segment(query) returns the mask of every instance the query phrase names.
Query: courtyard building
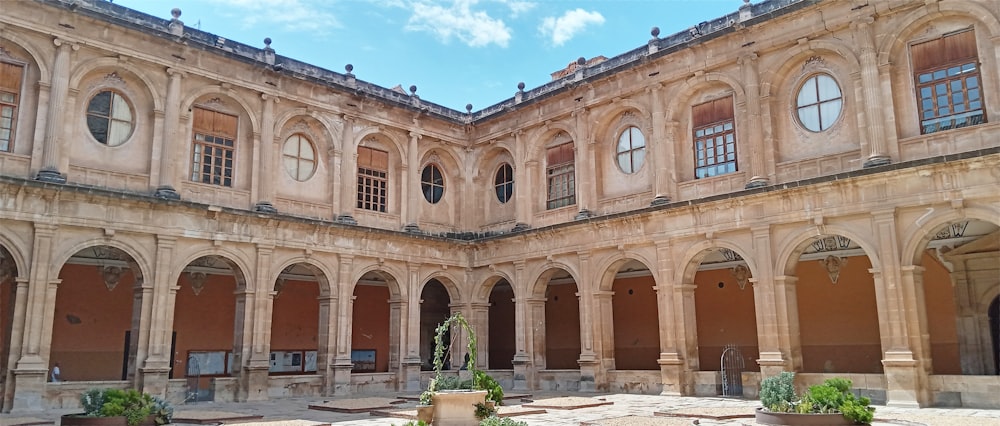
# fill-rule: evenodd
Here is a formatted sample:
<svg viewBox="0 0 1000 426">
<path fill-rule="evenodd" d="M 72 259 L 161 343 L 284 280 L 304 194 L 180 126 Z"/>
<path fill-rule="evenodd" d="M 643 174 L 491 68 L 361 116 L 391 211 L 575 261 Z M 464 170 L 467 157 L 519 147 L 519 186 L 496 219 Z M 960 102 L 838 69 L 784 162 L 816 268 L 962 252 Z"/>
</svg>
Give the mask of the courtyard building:
<svg viewBox="0 0 1000 426">
<path fill-rule="evenodd" d="M 802 386 L 836 376 L 851 379 L 858 392 L 893 406 L 1000 407 L 1000 123 L 1000 4 L 994 0 L 765 0 L 670 36 L 653 29 L 650 40 L 625 53 L 576 60 L 539 88 L 512 88 L 511 97 L 481 110 L 455 111 L 399 88 L 381 88 L 352 73 L 330 71 L 277 54 L 268 40 L 255 47 L 185 26 L 178 9 L 166 20 L 100 0 L 3 1 L 0 33 L 0 411 L 15 413 L 76 406 L 79 394 L 94 387 L 136 388 L 175 401 L 237 401 L 421 391 L 430 377 L 434 327 L 452 313 L 461 312 L 478 332 L 480 364 L 508 390 L 757 396 L 760 379 L 793 370 Z M 455 349 L 449 367 L 458 370 L 465 354 Z M 449 337 L 458 349 L 467 337 L 455 330 Z M 58 362 L 59 382 L 49 380 Z"/>
</svg>

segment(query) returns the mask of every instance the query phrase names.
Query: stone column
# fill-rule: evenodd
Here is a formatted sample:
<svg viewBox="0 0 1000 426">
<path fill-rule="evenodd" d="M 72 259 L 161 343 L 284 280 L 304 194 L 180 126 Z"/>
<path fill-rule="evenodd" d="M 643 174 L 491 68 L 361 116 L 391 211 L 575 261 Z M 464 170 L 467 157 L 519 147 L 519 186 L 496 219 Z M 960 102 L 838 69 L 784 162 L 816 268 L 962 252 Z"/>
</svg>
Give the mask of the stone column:
<svg viewBox="0 0 1000 426">
<path fill-rule="evenodd" d="M 257 244 L 256 269 L 253 277 L 254 283 L 252 291 L 248 287 L 244 306 L 246 310 L 242 316 L 244 321 L 242 341 L 244 345 L 249 345 L 249 350 L 245 346 L 241 352 L 247 356 L 242 363 L 242 374 L 240 378 L 240 388 L 239 401 L 255 401 L 268 399 L 268 384 L 270 345 L 270 329 L 274 292 L 274 282 L 270 280 L 274 245 L 270 244 Z"/>
<path fill-rule="evenodd" d="M 489 332 L 489 314 L 490 304 L 486 302 L 470 303 L 470 315 L 469 322 L 476 334 L 477 340 L 477 358 L 475 362 L 478 369 L 483 370 L 488 369 L 489 363 L 489 351 L 490 347 Z M 461 366 L 464 361 L 464 354 L 460 354 L 459 364 L 452 364 Z"/>
<path fill-rule="evenodd" d="M 176 245 L 176 238 L 171 236 L 156 235 L 156 258 L 153 266 L 152 289 L 152 312 L 149 327 L 149 339 L 146 359 L 139 368 L 139 381 L 138 385 L 144 392 L 165 397 L 167 392 L 169 373 L 171 369 L 170 360 L 170 345 L 172 330 L 173 297 L 176 293 L 175 287 L 177 283 L 170 281 L 171 274 L 170 266 L 173 259 L 173 252 Z"/>
<path fill-rule="evenodd" d="M 674 269 L 670 243 L 662 242 L 656 242 L 657 261 L 656 272 L 656 286 L 658 321 L 660 333 L 661 352 L 657 361 L 660 367 L 661 382 L 662 386 L 661 395 L 669 395 L 678 396 L 691 394 L 689 382 L 690 373 L 686 367 L 677 337 L 677 329 L 680 325 L 677 321 L 676 309 L 678 293 L 674 279 Z"/>
<path fill-rule="evenodd" d="M 356 189 L 357 175 L 357 151 L 354 139 L 354 129 L 355 117 L 343 115 L 342 149 L 341 178 L 339 183 L 341 190 L 340 212 L 337 221 L 339 222 L 353 225 L 357 223 L 353 217 L 353 213 L 356 206 L 357 188 Z"/>
<path fill-rule="evenodd" d="M 546 335 L 545 308 L 546 300 L 544 296 L 534 296 L 529 298 L 525 301 L 529 322 L 528 326 L 532 329 L 530 342 L 528 344 L 529 355 L 532 357 L 529 375 L 530 381 L 528 386 L 533 387 L 538 385 L 537 373 L 547 368 L 546 359 Z"/>
<path fill-rule="evenodd" d="M 744 147 L 749 147 L 750 169 L 748 173 L 751 177 L 745 186 L 747 189 L 766 186 L 768 183 L 764 166 L 764 146 L 761 125 L 761 106 L 758 66 L 757 62 L 758 57 L 756 53 L 750 53 L 737 59 L 741 66 L 746 92 L 746 119 L 747 128 L 745 141 L 750 142 Z"/>
<path fill-rule="evenodd" d="M 930 375 L 932 371 L 932 357 L 930 339 L 930 333 L 927 320 L 927 316 L 923 277 L 924 268 L 916 265 L 910 265 L 900 267 L 900 277 L 901 289 L 904 299 L 904 310 L 906 314 L 906 322 L 909 339 L 909 345 L 925 374 Z"/>
<path fill-rule="evenodd" d="M 751 227 L 753 242 L 754 261 L 759 266 L 756 270 L 752 271 L 753 277 L 749 279 L 753 282 L 754 305 L 757 327 L 759 353 L 760 357 L 757 361 L 764 377 L 784 371 L 789 367 L 788 358 L 789 348 L 781 346 L 778 315 L 780 311 L 775 302 L 775 289 L 771 258 L 772 250 L 769 225 Z"/>
<path fill-rule="evenodd" d="M 405 330 L 405 337 L 401 339 L 401 344 L 405 353 L 402 364 L 402 375 L 404 379 L 404 391 L 417 391 L 421 389 L 420 380 L 420 373 L 421 361 L 419 348 L 420 344 L 420 300 L 419 264 L 409 264 L 407 278 L 408 312 L 404 312 L 401 316 L 406 318 L 405 322 L 401 322 L 400 330 Z"/>
<path fill-rule="evenodd" d="M 403 188 L 402 195 L 404 201 L 405 209 L 401 215 L 404 219 L 404 230 L 408 232 L 420 232 L 418 224 L 419 220 L 421 203 L 424 201 L 421 190 L 418 141 L 423 136 L 416 132 L 410 132 L 410 137 L 407 152 L 407 164 L 404 168 L 405 172 L 402 187 Z"/>
<path fill-rule="evenodd" d="M 515 312 L 515 344 L 516 350 L 512 362 L 514 371 L 513 390 L 524 391 L 529 389 L 532 382 L 531 367 L 531 349 L 529 345 L 532 338 L 532 324 L 529 316 L 530 312 L 527 307 L 528 293 L 530 286 L 525 280 L 525 260 L 514 261 L 514 282 L 511 287 L 515 290 L 514 304 Z"/>
<path fill-rule="evenodd" d="M 797 292 L 798 276 L 774 276 L 773 292 L 774 296 L 774 313 L 777 332 L 778 347 L 784 357 L 784 364 L 778 365 L 772 362 L 773 356 L 765 358 L 763 352 L 759 362 L 761 366 L 762 378 L 778 374 L 783 371 L 799 371 L 803 366 L 797 300 Z"/>
<path fill-rule="evenodd" d="M 279 101 L 274 95 L 262 94 L 263 106 L 261 120 L 260 143 L 260 151 L 258 169 L 258 200 L 254 207 L 254 211 L 265 213 L 277 213 L 277 209 L 273 205 L 275 193 L 274 189 L 275 171 L 275 152 L 280 152 L 280 145 L 275 141 L 274 130 L 274 104 Z"/>
<path fill-rule="evenodd" d="M 184 156 L 186 144 L 180 139 L 181 135 L 178 131 L 180 124 L 180 99 L 181 81 L 186 74 L 173 68 L 167 68 L 168 77 L 163 124 L 162 144 L 159 153 L 159 184 L 155 191 L 154 195 L 159 198 L 178 200 L 180 196 L 176 189 L 179 185 L 180 176 L 176 166 L 177 162 L 175 157 Z M 154 158 L 153 163 L 158 160 Z"/>
<path fill-rule="evenodd" d="M 79 50 L 79 46 L 64 39 L 57 38 L 52 41 L 56 47 L 56 55 L 53 63 L 43 148 L 43 161 L 41 170 L 36 174 L 36 180 L 58 183 L 66 183 L 66 176 L 58 170 L 62 155 L 65 123 L 68 118 L 66 111 L 67 96 L 69 91 L 70 55 L 72 51 Z"/>
<path fill-rule="evenodd" d="M 318 298 L 319 310 L 319 330 L 316 362 L 317 372 L 323 379 L 323 396 L 331 396 L 337 394 L 337 366 L 335 362 L 337 350 L 337 332 L 339 320 L 338 309 L 338 295 L 334 293 L 322 293 Z"/>
<path fill-rule="evenodd" d="M 609 384 L 607 371 L 615 368 L 613 298 L 614 292 L 609 290 L 597 290 L 592 293 L 593 303 L 591 317 L 594 318 L 592 328 L 594 333 L 593 344 L 593 350 L 598 363 L 594 382 L 598 391 L 609 391 Z"/>
<path fill-rule="evenodd" d="M 865 122 L 863 135 L 867 138 L 868 153 L 862 167 L 873 167 L 888 164 L 892 161 L 886 152 L 886 146 L 883 109 L 892 110 L 891 97 L 884 98 L 881 92 L 876 48 L 873 40 L 872 27 L 874 23 L 874 16 L 864 16 L 859 18 L 852 23 L 857 45 L 860 51 L 859 59 L 863 98 L 861 103 L 864 109 Z"/>
<path fill-rule="evenodd" d="M 697 286 L 693 283 L 682 283 L 675 286 L 675 321 L 677 325 L 679 348 L 681 359 L 685 360 L 685 395 L 695 394 L 693 373 L 699 370 L 698 344 L 697 337 L 697 324 L 695 306 L 695 291 Z"/>
<path fill-rule="evenodd" d="M 514 137 L 514 163 L 511 165 L 514 171 L 514 183 L 515 221 L 514 231 L 518 231 L 530 229 L 531 225 L 532 207 L 531 197 L 533 185 L 530 180 L 530 169 L 528 155 L 529 150 L 522 140 L 523 132 L 521 129 L 510 134 Z"/>
<path fill-rule="evenodd" d="M 132 314 L 128 348 L 127 380 L 137 385 L 141 380 L 137 379 L 138 365 L 148 357 L 149 329 L 152 317 L 153 289 L 152 284 L 146 285 L 143 280 L 138 267 L 134 260 L 129 260 L 128 264 L 136 280 L 133 290 Z"/>
<path fill-rule="evenodd" d="M 661 97 L 662 84 L 655 84 L 648 88 L 651 115 L 650 119 L 651 127 L 645 131 L 649 136 L 646 141 L 646 148 L 649 153 L 648 157 L 651 161 L 651 166 L 654 171 L 653 182 L 654 198 L 650 204 L 654 206 L 670 203 L 669 180 L 669 171 L 672 166 L 668 152 L 673 149 L 672 140 L 667 140 L 664 107 Z"/>
<path fill-rule="evenodd" d="M 24 298 L 26 307 L 23 318 L 25 318 L 20 355 L 13 372 L 14 382 L 7 384 L 15 390 L 10 412 L 42 411 L 48 372 L 48 358 L 50 347 L 52 323 L 56 289 L 61 280 L 52 278 L 51 257 L 58 226 L 50 224 L 36 223 L 35 226 L 27 291 Z"/>
<path fill-rule="evenodd" d="M 593 321 L 594 317 L 592 283 L 590 276 L 590 252 L 578 252 L 582 282 L 577 283 L 578 289 L 579 317 L 580 327 L 581 351 L 579 361 L 581 377 L 580 390 L 584 392 L 597 392 L 597 379 L 604 376 L 594 350 L 594 331 L 595 325 Z"/>
<path fill-rule="evenodd" d="M 589 131 L 588 121 L 589 113 L 586 109 L 577 109 L 572 113 L 575 121 L 576 137 L 580 139 L 574 143 L 576 150 L 574 171 L 575 175 L 577 199 L 579 211 L 575 218 L 576 220 L 588 218 L 594 215 L 592 209 L 596 208 L 596 179 L 595 175 L 596 167 L 594 155 L 594 147 L 595 141 Z"/>
<path fill-rule="evenodd" d="M 11 407 L 15 390 L 15 375 L 16 364 L 22 352 L 23 334 L 26 321 L 25 313 L 27 309 L 28 279 L 23 276 L 13 278 L 15 287 L 12 323 L 9 328 L 10 332 L 7 357 L 4 361 L 4 374 L 3 381 L 8 385 L 0 388 L 3 407 Z M 20 274 L 28 271 L 19 271 Z"/>
<path fill-rule="evenodd" d="M 339 258 L 339 269 L 336 288 L 339 292 L 339 305 L 337 310 L 338 324 L 336 335 L 336 350 L 333 365 L 334 374 L 332 387 L 327 394 L 343 395 L 352 393 L 351 382 L 351 374 L 353 367 L 351 356 L 352 343 L 353 305 L 355 298 L 353 291 L 356 285 L 352 280 L 353 256 L 341 254 Z"/>
</svg>

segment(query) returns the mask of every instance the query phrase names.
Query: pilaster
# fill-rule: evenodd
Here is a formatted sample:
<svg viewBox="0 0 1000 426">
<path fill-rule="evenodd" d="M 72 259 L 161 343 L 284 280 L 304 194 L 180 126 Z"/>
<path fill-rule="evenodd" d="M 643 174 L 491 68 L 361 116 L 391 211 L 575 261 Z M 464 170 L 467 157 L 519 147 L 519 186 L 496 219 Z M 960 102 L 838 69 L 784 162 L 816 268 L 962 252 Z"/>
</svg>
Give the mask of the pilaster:
<svg viewBox="0 0 1000 426">
<path fill-rule="evenodd" d="M 157 159 L 157 152 L 154 148 L 153 165 L 159 159 L 159 184 L 156 189 L 154 195 L 159 198 L 179 200 L 180 196 L 176 189 L 179 184 L 179 179 L 176 156 L 180 153 L 185 145 L 179 138 L 178 132 L 180 116 L 180 100 L 181 80 L 186 74 L 173 68 L 166 69 L 168 76 L 163 123 L 163 133 Z"/>
<path fill-rule="evenodd" d="M 69 76 L 71 65 L 71 51 L 79 51 L 79 45 L 60 38 L 54 38 L 53 43 L 56 47 L 56 55 L 53 63 L 43 147 L 43 161 L 41 170 L 36 174 L 36 180 L 57 183 L 66 183 L 66 177 L 59 169 L 63 154 L 63 131 L 66 118 L 67 97 L 69 93 Z"/>
</svg>

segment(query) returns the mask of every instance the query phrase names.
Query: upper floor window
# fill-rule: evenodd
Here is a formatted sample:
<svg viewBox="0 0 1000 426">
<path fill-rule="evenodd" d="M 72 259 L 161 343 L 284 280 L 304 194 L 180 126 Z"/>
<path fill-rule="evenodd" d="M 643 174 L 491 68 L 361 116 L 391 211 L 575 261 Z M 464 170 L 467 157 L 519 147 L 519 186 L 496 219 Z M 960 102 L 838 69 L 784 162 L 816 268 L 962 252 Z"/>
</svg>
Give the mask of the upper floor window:
<svg viewBox="0 0 1000 426">
<path fill-rule="evenodd" d="M 839 85 L 829 74 L 817 74 L 807 79 L 799 90 L 796 102 L 799 121 L 808 131 L 817 132 L 827 130 L 839 118 L 843 103 L 842 95 Z"/>
<path fill-rule="evenodd" d="M 306 181 L 313 175 L 316 169 L 316 154 L 313 146 L 309 139 L 300 134 L 294 134 L 285 141 L 282 151 L 283 164 L 287 173 L 294 179 L 298 181 Z"/>
<path fill-rule="evenodd" d="M 387 212 L 387 188 L 388 152 L 378 150 L 362 146 L 358 148 L 357 202 L 357 208 L 381 212 Z"/>
<path fill-rule="evenodd" d="M 646 146 L 644 136 L 639 128 L 634 126 L 630 126 L 622 132 L 618 139 L 617 152 L 617 162 L 620 168 L 624 173 L 631 174 L 637 172 L 642 166 L 644 162 Z"/>
<path fill-rule="evenodd" d="M 0 62 L 0 152 L 9 152 L 13 150 L 14 136 L 23 72 L 23 66 L 8 63 Z"/>
<path fill-rule="evenodd" d="M 573 142 L 571 141 L 547 149 L 547 166 L 546 170 L 547 180 L 547 209 L 553 209 L 575 204 L 575 174 L 574 149 Z"/>
<path fill-rule="evenodd" d="M 192 181 L 222 186 L 231 187 L 233 182 L 233 172 L 235 157 L 235 140 L 237 136 L 238 117 L 197 107 L 193 111 L 193 133 L 194 137 L 191 176 Z"/>
<path fill-rule="evenodd" d="M 733 96 L 723 98 L 697 105 L 692 108 L 692 120 L 695 161 L 695 178 L 702 178 L 715 176 L 737 171 L 736 142 L 736 134 L 734 124 Z"/>
<path fill-rule="evenodd" d="M 103 144 L 110 146 L 118 146 L 124 143 L 132 133 L 133 127 L 133 119 L 132 108 L 126 100 L 120 93 L 109 90 L 105 90 L 94 95 L 88 103 L 87 114 L 87 126 L 94 139 Z"/>
<path fill-rule="evenodd" d="M 947 35 L 937 39 L 912 45 L 910 50 L 913 69 L 921 130 L 922 134 L 986 123 L 986 117 L 981 84 L 981 78 L 974 30 L 970 30 Z"/>
<path fill-rule="evenodd" d="M 421 174 L 421 187 L 424 197 L 429 203 L 434 204 L 438 203 L 443 196 L 444 186 L 443 176 L 439 168 L 435 164 L 430 164 L 425 166 Z"/>
<path fill-rule="evenodd" d="M 505 163 L 500 166 L 495 175 L 494 185 L 497 198 L 500 203 L 507 203 L 511 198 L 513 194 L 514 184 L 513 170 L 511 164 Z"/>
</svg>

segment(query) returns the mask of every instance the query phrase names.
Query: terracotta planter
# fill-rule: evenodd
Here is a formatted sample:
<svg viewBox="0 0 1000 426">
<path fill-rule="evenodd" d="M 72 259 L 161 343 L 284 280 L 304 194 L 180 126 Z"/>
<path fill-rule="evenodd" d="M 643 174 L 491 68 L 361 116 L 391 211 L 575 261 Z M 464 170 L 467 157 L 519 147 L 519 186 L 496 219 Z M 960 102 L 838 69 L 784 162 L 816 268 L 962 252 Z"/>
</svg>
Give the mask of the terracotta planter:
<svg viewBox="0 0 1000 426">
<path fill-rule="evenodd" d="M 476 404 L 482 403 L 485 404 L 487 392 L 483 391 L 453 390 L 447 391 L 439 391 L 435 392 L 432 398 L 433 416 L 433 426 L 463 426 L 479 424 L 479 419 L 475 417 Z"/>
<path fill-rule="evenodd" d="M 61 416 L 60 423 L 61 426 L 128 426 L 127 420 L 125 416 L 107 417 L 88 417 L 83 414 L 71 414 Z M 155 426 L 155 416 L 149 416 L 138 424 L 140 426 Z"/>
<path fill-rule="evenodd" d="M 849 420 L 840 413 L 824 414 L 815 414 L 785 413 L 765 411 L 761 408 L 757 408 L 755 415 L 755 420 L 757 423 L 771 425 L 786 425 L 825 426 L 841 426 L 854 425 L 853 421 Z"/>
<path fill-rule="evenodd" d="M 434 409 L 433 405 L 417 405 L 417 420 L 422 421 L 428 424 L 431 424 L 433 419 Z"/>
</svg>

